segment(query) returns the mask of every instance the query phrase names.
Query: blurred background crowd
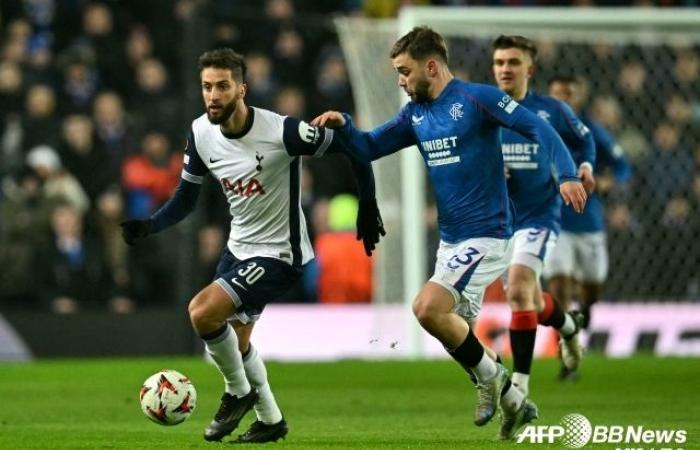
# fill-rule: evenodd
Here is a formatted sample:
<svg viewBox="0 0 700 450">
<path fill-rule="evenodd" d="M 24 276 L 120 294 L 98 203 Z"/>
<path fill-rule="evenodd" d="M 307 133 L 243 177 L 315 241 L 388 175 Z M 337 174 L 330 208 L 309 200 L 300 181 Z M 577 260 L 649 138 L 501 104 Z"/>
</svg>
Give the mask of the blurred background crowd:
<svg viewBox="0 0 700 450">
<path fill-rule="evenodd" d="M 0 306 L 10 308 L 47 308 L 62 314 L 95 307 L 125 313 L 153 304 L 181 303 L 210 280 L 228 234 L 228 207 L 218 185 L 208 178 L 196 213 L 182 225 L 128 248 L 121 239 L 119 225 L 123 219 L 148 217 L 169 198 L 180 179 L 183 145 L 192 120 L 203 113 L 195 58 L 206 49 L 227 45 L 244 54 L 248 65 L 248 104 L 308 120 L 328 108 L 354 112 L 353 97 L 346 67 L 332 23 L 333 13 L 391 17 L 405 1 L 355 0 L 328 2 L 306 0 L 226 1 L 187 0 L 115 1 L 57 0 L 2 0 L 0 11 Z M 599 190 L 607 201 L 612 270 L 606 298 L 621 300 L 667 299 L 700 299 L 698 272 L 700 249 L 700 50 L 689 45 L 672 50 L 673 58 L 664 62 L 649 49 L 587 45 L 576 49 L 576 57 L 562 58 L 564 50 L 551 41 L 540 43 L 541 83 L 557 71 L 604 66 L 609 73 L 608 85 L 596 84 L 586 108 L 618 138 L 634 169 L 632 181 L 621 187 L 606 173 L 599 178 Z M 305 161 L 301 197 L 318 258 L 303 282 L 287 296 L 286 301 L 369 301 L 372 293 L 371 260 L 362 257 L 362 246 L 354 241 L 354 183 L 348 163 L 340 156 Z M 698 6 L 696 1 L 621 2 L 504 0 L 471 2 L 446 0 L 413 4 L 513 6 L 542 5 L 617 5 Z M 472 81 L 489 82 L 488 59 L 481 58 L 481 68 L 471 58 L 478 43 L 463 41 L 452 43 L 458 73 Z M 669 67 L 670 72 L 657 70 L 660 63 Z"/>
</svg>

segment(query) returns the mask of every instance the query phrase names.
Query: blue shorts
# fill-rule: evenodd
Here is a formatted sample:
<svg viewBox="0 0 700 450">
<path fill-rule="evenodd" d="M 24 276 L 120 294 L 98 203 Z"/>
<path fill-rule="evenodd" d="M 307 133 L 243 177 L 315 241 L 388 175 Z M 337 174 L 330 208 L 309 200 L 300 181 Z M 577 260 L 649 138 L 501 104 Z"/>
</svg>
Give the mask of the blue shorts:
<svg viewBox="0 0 700 450">
<path fill-rule="evenodd" d="M 254 322 L 259 318 L 266 304 L 280 297 L 288 291 L 302 275 L 302 269 L 294 267 L 278 259 L 267 257 L 254 257 L 243 260 L 237 259 L 226 247 L 218 264 L 214 282 L 220 285 L 231 297 L 236 307 L 236 312 L 233 317 L 244 323 Z"/>
</svg>

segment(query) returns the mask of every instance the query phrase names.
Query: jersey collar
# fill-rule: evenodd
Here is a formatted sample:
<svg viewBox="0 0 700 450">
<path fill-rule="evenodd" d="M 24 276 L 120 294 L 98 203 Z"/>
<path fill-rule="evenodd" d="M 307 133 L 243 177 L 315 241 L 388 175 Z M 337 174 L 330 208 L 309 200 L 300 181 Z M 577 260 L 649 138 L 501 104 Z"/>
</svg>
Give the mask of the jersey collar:
<svg viewBox="0 0 700 450">
<path fill-rule="evenodd" d="M 248 115 L 245 123 L 243 128 L 240 132 L 236 133 L 230 133 L 224 132 L 219 126 L 219 129 L 224 136 L 228 139 L 239 139 L 243 137 L 251 130 L 254 120 L 254 108 L 250 106 L 247 106 L 248 110 Z"/>
</svg>

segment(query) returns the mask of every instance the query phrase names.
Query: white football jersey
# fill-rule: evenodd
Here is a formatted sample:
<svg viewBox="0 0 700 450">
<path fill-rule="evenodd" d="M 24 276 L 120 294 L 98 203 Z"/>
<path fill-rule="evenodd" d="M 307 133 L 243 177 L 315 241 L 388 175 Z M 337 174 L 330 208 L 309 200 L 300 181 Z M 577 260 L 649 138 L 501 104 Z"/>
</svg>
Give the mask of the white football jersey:
<svg viewBox="0 0 700 450">
<path fill-rule="evenodd" d="M 207 171 L 219 182 L 230 206 L 231 222 L 228 249 L 239 259 L 261 256 L 276 258 L 295 266 L 307 263 L 314 256 L 300 202 L 301 154 L 320 156 L 327 150 L 333 139 L 333 130 L 313 127 L 302 121 L 282 116 L 264 109 L 248 107 L 250 117 L 246 127 L 239 135 L 225 135 L 219 125 L 212 125 L 205 114 L 193 121 L 186 151 L 182 178 L 192 183 L 201 183 Z"/>
</svg>

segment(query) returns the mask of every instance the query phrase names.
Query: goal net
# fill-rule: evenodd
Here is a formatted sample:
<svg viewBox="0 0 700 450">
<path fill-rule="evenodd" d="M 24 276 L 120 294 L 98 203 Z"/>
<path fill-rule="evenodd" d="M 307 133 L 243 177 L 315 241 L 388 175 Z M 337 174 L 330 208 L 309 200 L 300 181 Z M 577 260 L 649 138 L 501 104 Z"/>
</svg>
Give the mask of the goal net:
<svg viewBox="0 0 700 450">
<path fill-rule="evenodd" d="M 700 12 L 688 9 L 602 8 L 470 8 L 412 7 L 403 9 L 398 19 L 381 21 L 361 18 L 338 18 L 336 24 L 348 65 L 356 101 L 358 125 L 366 130 L 375 127 L 394 115 L 405 101 L 389 59 L 389 50 L 397 38 L 418 24 L 431 26 L 447 38 L 452 71 L 460 78 L 474 82 L 492 84 L 490 43 L 500 34 L 520 34 L 538 42 L 539 64 L 531 88 L 546 94 L 548 78 L 556 74 L 577 75 L 585 80 L 590 96 L 585 109 L 616 137 L 633 169 L 633 179 L 626 185 L 617 184 L 609 174 L 599 175 L 599 192 L 606 206 L 611 263 L 606 298 L 623 300 L 700 299 L 698 278 L 700 273 L 700 64 Z M 389 233 L 382 245 L 376 275 L 378 289 L 375 302 L 410 302 L 432 269 L 436 236 L 430 211 L 432 195 L 425 183 L 425 170 L 416 150 L 402 152 L 374 163 L 379 200 Z"/>
</svg>

